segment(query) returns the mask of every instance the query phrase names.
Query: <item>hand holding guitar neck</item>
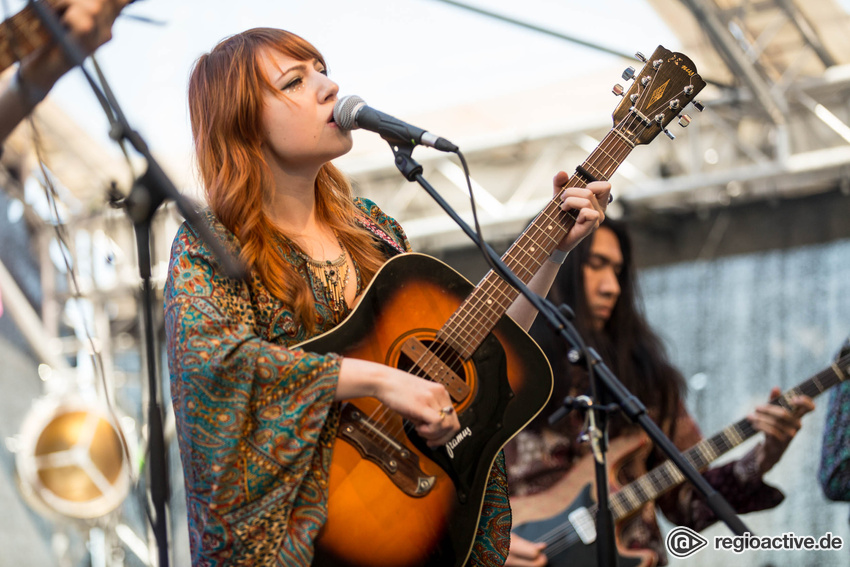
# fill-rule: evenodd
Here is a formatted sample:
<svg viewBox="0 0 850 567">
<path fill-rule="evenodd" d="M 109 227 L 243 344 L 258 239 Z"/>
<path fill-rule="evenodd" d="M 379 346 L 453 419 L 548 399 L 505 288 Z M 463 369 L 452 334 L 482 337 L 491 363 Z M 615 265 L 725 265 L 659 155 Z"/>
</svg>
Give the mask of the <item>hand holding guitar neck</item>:
<svg viewBox="0 0 850 567">
<path fill-rule="evenodd" d="M 564 251 L 572 250 L 576 244 L 595 230 L 604 219 L 611 192 L 611 184 L 606 181 L 593 181 L 584 188 L 567 186 L 569 182 L 569 175 L 562 171 L 555 176 L 554 183 L 561 190 L 555 190 L 561 201 L 560 208 L 564 211 L 571 211 L 575 216 L 575 224 L 557 245 L 558 249 Z"/>
<path fill-rule="evenodd" d="M 12 81 L 6 84 L 0 94 L 0 140 L 4 139 L 21 120 L 41 101 L 57 80 L 73 66 L 50 38 L 50 33 L 45 29 L 32 7 L 29 6 L 4 23 L 0 34 L 0 60 L 0 72 L 19 60 L 21 64 Z M 47 0 L 46 4 L 53 9 L 70 35 L 82 48 L 87 56 L 112 37 L 111 29 L 116 17 L 130 0 Z"/>
<path fill-rule="evenodd" d="M 748 417 L 753 427 L 757 430 L 765 433 L 765 441 L 756 447 L 756 462 L 758 473 L 762 475 L 772 468 L 780 459 L 801 426 L 801 417 L 815 409 L 812 399 L 808 396 L 802 395 L 796 396 L 788 401 L 783 405 L 777 402 L 780 398 L 782 391 L 775 386 L 770 393 L 770 402 L 759 406 Z"/>
</svg>

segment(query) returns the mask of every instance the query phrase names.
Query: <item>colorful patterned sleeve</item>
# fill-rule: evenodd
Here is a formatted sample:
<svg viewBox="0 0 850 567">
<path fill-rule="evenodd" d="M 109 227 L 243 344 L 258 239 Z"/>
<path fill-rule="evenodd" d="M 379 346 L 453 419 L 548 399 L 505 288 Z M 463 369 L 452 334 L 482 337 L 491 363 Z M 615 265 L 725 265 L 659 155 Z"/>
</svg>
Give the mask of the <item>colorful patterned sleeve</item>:
<svg viewBox="0 0 850 567">
<path fill-rule="evenodd" d="M 267 341 L 256 333 L 250 285 L 222 276 L 208 250 L 184 224 L 174 242 L 165 291 L 165 323 L 173 403 L 187 489 L 190 541 L 194 565 L 265 565 L 257 558 L 286 557 L 290 565 L 309 564 L 314 536 L 326 519 L 326 482 L 335 427 L 334 397 L 339 371 L 339 358 L 335 355 L 316 355 Z"/>
<path fill-rule="evenodd" d="M 850 501 L 850 382 L 842 383 L 831 393 L 823 435 L 823 439 L 818 476 L 819 481 L 825 496 L 831 500 Z"/>
<path fill-rule="evenodd" d="M 706 470 L 703 475 L 710 485 L 720 493 L 737 513 L 746 513 L 763 510 L 777 506 L 784 498 L 782 492 L 764 482 L 755 470 L 755 453 L 751 451 L 739 460 Z M 683 483 L 671 492 L 659 498 L 657 503 L 667 518 L 676 525 L 686 526 L 699 531 L 716 522 L 717 518 L 700 493 L 689 483 Z M 682 404 L 680 404 L 673 443 L 681 450 L 685 450 L 693 446 L 703 438 L 697 425 Z"/>
</svg>

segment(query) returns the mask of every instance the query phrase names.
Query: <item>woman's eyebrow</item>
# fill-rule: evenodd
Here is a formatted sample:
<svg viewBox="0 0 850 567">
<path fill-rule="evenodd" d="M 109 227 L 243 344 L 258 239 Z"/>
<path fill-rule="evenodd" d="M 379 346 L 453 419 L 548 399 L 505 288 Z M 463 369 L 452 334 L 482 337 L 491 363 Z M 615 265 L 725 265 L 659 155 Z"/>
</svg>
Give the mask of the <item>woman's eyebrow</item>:
<svg viewBox="0 0 850 567">
<path fill-rule="evenodd" d="M 303 71 L 306 70 L 306 63 L 299 63 L 282 72 L 277 79 L 278 81 L 284 77 L 288 74 L 294 71 L 299 70 Z"/>
</svg>

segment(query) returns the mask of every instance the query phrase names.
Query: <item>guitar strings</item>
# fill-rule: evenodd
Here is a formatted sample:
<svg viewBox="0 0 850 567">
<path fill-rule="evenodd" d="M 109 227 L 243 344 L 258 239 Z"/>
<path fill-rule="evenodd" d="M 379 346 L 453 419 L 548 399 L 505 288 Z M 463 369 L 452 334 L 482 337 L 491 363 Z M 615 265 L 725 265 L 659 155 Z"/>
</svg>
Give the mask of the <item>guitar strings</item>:
<svg viewBox="0 0 850 567">
<path fill-rule="evenodd" d="M 463 305 L 468 304 L 468 300 L 455 312 L 462 314 L 457 317 L 453 315 L 444 327 L 449 329 L 443 341 L 439 341 L 436 351 L 430 346 L 418 361 L 413 361 L 416 368 L 411 373 L 420 377 L 427 378 L 423 373 L 427 374 L 429 368 L 421 364 L 422 360 L 428 353 L 432 353 L 441 358 L 451 350 L 450 342 L 458 344 L 466 350 L 473 346 L 478 346 L 472 342 L 472 337 L 461 334 L 452 335 L 451 329 L 458 327 L 451 325 L 452 319 L 459 320 L 461 324 L 484 318 L 490 325 L 484 327 L 490 329 L 501 316 L 493 316 L 495 312 L 491 309 L 485 312 L 486 302 L 473 303 L 473 308 L 464 310 Z M 537 220 L 532 224 L 532 230 L 525 232 L 513 247 L 521 247 L 521 239 L 525 238 L 534 242 L 539 241 L 541 234 L 550 240 L 550 244 L 557 244 L 560 240 L 545 234 L 539 227 L 539 220 L 547 221 L 551 224 L 561 222 L 561 217 L 565 215 L 575 222 L 576 218 L 568 211 L 562 211 L 560 207 L 559 192 L 538 216 Z M 614 162 L 608 164 L 606 169 L 611 167 L 611 174 L 631 150 L 624 142 L 618 139 L 616 134 L 609 134 L 591 154 L 585 162 L 593 161 L 600 153 Z M 503 311 L 513 301 L 518 293 L 505 282 L 491 271 L 485 277 L 483 283 L 495 276 L 499 279 L 494 285 L 496 293 L 495 301 Z M 533 270 L 521 259 L 515 263 L 514 271 L 526 270 L 525 282 L 533 276 Z M 389 409 L 381 405 L 370 415 L 370 419 L 386 416 Z M 574 175 L 570 185 L 575 186 L 585 186 L 584 180 Z M 546 258 L 534 257 L 531 263 L 539 267 Z M 505 290 L 498 288 L 500 284 L 508 287 L 514 297 L 509 297 Z M 614 157 L 607 149 L 607 145 L 613 145 L 617 150 Z M 413 425 L 408 423 L 404 427 L 405 431 L 410 431 Z M 554 214 L 549 211 L 553 204 L 555 209 Z M 604 178 L 610 177 L 610 173 L 603 173 Z M 511 250 L 505 256 L 510 257 Z M 488 312 L 490 316 L 481 316 Z M 544 253 L 547 247 L 541 249 Z M 614 141 L 620 142 L 615 146 Z"/>
<path fill-rule="evenodd" d="M 613 165 L 615 169 L 624 158 L 630 150 L 630 148 L 622 146 L 622 142 L 619 146 L 620 150 L 616 153 L 621 154 L 614 158 L 609 152 L 605 151 L 606 142 L 608 138 L 605 139 L 586 161 L 592 161 L 597 151 L 601 153 L 609 158 L 613 158 L 615 162 Z M 438 357 L 441 354 L 445 354 L 448 350 L 448 345 L 444 345 L 444 343 L 440 343 L 440 346 L 437 351 L 433 351 L 429 347 L 428 352 L 435 353 Z M 413 374 L 420 375 L 420 377 L 427 377 L 425 376 L 421 376 L 421 372 L 425 372 L 427 374 L 428 369 L 421 366 L 421 356 L 419 361 L 414 361 L 418 371 Z M 465 318 L 476 318 L 481 315 L 482 309 L 478 308 L 479 309 L 472 309 L 470 314 Z M 520 268 L 524 268 L 528 273 L 527 278 L 531 278 L 532 271 L 520 261 L 517 266 Z M 460 342 L 462 346 L 469 346 L 471 345 L 462 344 L 467 342 L 462 335 L 455 338 L 455 342 Z M 557 219 L 552 219 L 545 209 L 542 218 L 552 221 Z M 535 242 L 533 231 L 530 231 L 523 235 L 524 236 L 528 235 L 528 238 Z M 382 415 L 386 415 L 387 410 L 380 408 L 374 412 L 371 417 L 374 417 L 378 411 L 381 411 Z M 572 185 L 580 185 L 583 180 L 579 179 L 574 179 L 580 183 L 572 183 Z M 408 424 L 404 428 L 409 431 L 412 425 Z M 538 268 L 541 262 L 535 258 Z M 504 306 L 500 300 L 499 304 L 504 310 L 505 304 Z M 558 215 L 562 214 L 559 207 L 557 209 Z M 556 243 L 556 239 L 549 237 L 551 241 Z M 464 317 L 459 317 L 463 323 L 469 321 L 464 321 Z M 574 217 L 567 212 L 567 216 L 571 217 L 575 221 Z M 532 228 L 536 230 L 537 229 L 536 222 Z M 506 295 L 503 291 L 498 289 L 495 291 L 500 291 Z M 494 321 L 487 321 L 492 325 Z M 553 200 L 554 201 L 558 200 L 556 196 Z M 610 175 L 603 175 L 603 177 L 607 177 Z M 617 138 L 610 138 L 611 141 Z M 489 272 L 488 277 L 493 273 Z M 539 232 L 535 235 L 539 237 Z M 462 308 L 457 311 L 462 312 Z M 514 298 L 508 298 L 509 301 Z M 451 339 L 450 335 L 448 338 Z M 448 325 L 449 328 L 452 328 Z M 613 164 L 609 164 L 609 166 Z"/>
<path fill-rule="evenodd" d="M 451 346 L 448 344 L 453 338 L 455 343 L 460 343 L 460 346 L 465 347 L 476 346 L 461 333 L 459 336 L 452 337 L 450 331 L 448 331 L 445 342 L 438 342 L 437 350 L 432 350 L 431 346 L 420 356 L 419 360 L 413 361 L 415 368 L 410 373 L 422 378 L 428 378 L 427 375 L 429 368 L 421 363 L 423 359 L 429 352 L 441 358 L 451 351 Z M 609 174 L 603 174 L 603 178 L 608 178 L 628 154 L 632 150 L 629 146 L 616 138 L 616 133 L 613 137 L 609 134 L 591 154 L 584 162 L 593 161 L 600 153 L 609 158 L 613 157 L 611 153 L 605 151 L 606 144 L 611 145 L 614 140 L 619 141 L 619 150 L 615 152 L 614 163 L 608 164 L 608 168 L 614 167 Z M 538 217 L 553 222 L 560 222 L 561 218 L 554 218 L 557 216 L 562 216 L 564 213 L 574 221 L 577 220 L 567 211 L 561 211 L 559 205 L 558 193 L 552 200 Z M 443 328 L 453 328 L 449 324 L 452 318 L 460 319 L 460 323 L 468 323 L 472 320 L 477 320 L 482 314 L 483 310 L 482 303 L 475 304 L 472 309 L 463 310 L 463 306 L 468 303 L 466 300 L 456 312 L 457 313 L 469 312 L 458 317 L 452 317 Z M 383 420 L 392 410 L 380 403 L 368 418 L 372 420 L 378 419 Z M 583 180 L 576 175 L 572 175 L 571 185 L 576 186 L 586 186 Z M 514 262 L 520 268 L 525 269 L 528 273 L 527 280 L 534 274 L 521 259 L 518 263 Z M 406 423 L 402 420 L 403 426 L 403 430 L 409 432 L 414 429 L 413 425 L 408 422 Z M 626 126 L 631 119 L 631 125 L 638 123 L 636 117 L 630 117 L 622 122 Z M 397 425 L 389 431 L 390 435 L 396 435 L 399 433 Z M 555 203 L 555 214 L 549 213 L 547 208 Z M 495 275 L 492 270 L 485 276 L 485 280 Z M 499 301 L 499 305 L 503 310 L 507 306 Z M 508 295 L 497 287 L 496 291 L 500 292 L 503 295 Z M 532 239 L 531 231 L 527 231 L 523 236 L 529 235 Z M 384 441 L 385 446 L 392 448 L 388 441 Z M 543 263 L 534 259 L 538 267 Z M 536 222 L 531 228 L 536 229 Z M 492 325 L 495 321 L 487 321 Z M 508 284 L 499 278 L 499 281 Z M 382 436 L 374 436 L 379 439 Z M 511 251 L 505 255 L 509 256 Z M 507 298 L 509 302 L 513 299 Z M 432 365 L 436 363 L 429 363 Z"/>
<path fill-rule="evenodd" d="M 426 349 L 426 352 L 421 355 L 418 360 L 413 361 L 414 367 L 410 373 L 421 378 L 428 379 L 429 370 L 438 363 L 434 361 L 429 362 L 427 365 L 422 363 L 423 359 L 430 353 L 441 359 L 453 350 L 449 342 L 452 341 L 461 346 L 466 350 L 470 347 L 477 346 L 474 342 L 473 337 L 464 337 L 463 333 L 453 337 L 451 334 L 451 328 L 462 328 L 462 325 L 453 326 L 448 324 L 454 319 L 460 319 L 460 323 L 466 324 L 466 328 L 471 320 L 476 320 L 485 312 L 481 302 L 479 302 L 471 308 L 464 310 L 464 306 L 468 304 L 466 299 L 443 327 L 443 329 L 450 329 L 444 333 L 439 333 L 446 335 L 443 341 L 436 341 Z M 617 140 L 616 126 L 602 141 L 593 151 L 585 161 L 586 164 L 598 157 L 599 152 L 613 161 L 607 167 L 613 167 L 610 173 L 603 172 L 602 178 L 607 179 L 611 175 L 630 152 L 633 146 L 627 143 L 622 143 L 626 140 Z M 554 203 L 557 204 L 559 193 L 538 216 L 538 219 L 542 218 L 551 222 L 560 222 L 561 218 L 554 218 L 562 215 L 565 211 L 561 211 L 559 206 L 556 207 L 556 211 L 554 215 L 548 212 L 548 207 Z M 370 413 L 369 420 L 383 420 L 391 413 L 395 413 L 383 404 L 378 404 L 377 408 Z M 648 127 L 644 123 L 635 116 L 630 116 L 634 113 L 629 113 L 629 116 L 621 122 L 621 126 L 633 125 L 638 124 L 641 128 L 634 130 L 638 135 L 644 132 Z M 532 226 L 532 230 L 523 234 L 517 242 L 527 235 L 533 242 L 537 241 L 532 237 L 536 236 L 539 240 L 541 234 L 535 221 Z M 585 181 L 576 175 L 573 175 L 570 181 L 571 186 L 586 186 Z M 528 273 L 528 280 L 533 274 L 532 270 L 520 259 L 517 264 L 517 268 L 525 269 Z M 621 142 L 614 148 L 620 148 L 612 154 L 606 151 L 606 144 L 611 145 L 614 140 Z M 495 291 L 505 296 L 509 303 L 517 296 L 515 294 L 513 298 L 507 297 L 508 293 L 498 287 L 498 283 L 494 284 L 496 288 Z M 415 429 L 411 423 L 401 420 L 403 431 L 410 432 Z M 371 435 L 374 439 L 382 441 L 387 448 L 392 448 L 391 444 L 379 435 L 375 434 Z M 538 268 L 546 258 L 541 261 L 536 258 L 531 258 L 531 265 L 536 264 Z M 394 436 L 402 432 L 395 425 L 389 433 Z M 481 284 L 486 283 L 486 280 L 496 274 L 491 270 L 485 277 Z M 492 330 L 493 321 L 488 321 L 489 325 L 489 329 L 485 336 Z M 642 91 L 639 98 L 644 96 L 650 89 L 647 88 Z M 567 210 L 566 215 L 574 221 L 577 220 Z M 498 305 L 503 311 L 507 306 L 499 301 Z M 673 97 L 664 101 L 666 106 Z M 438 345 L 436 350 L 432 350 L 434 344 Z M 551 237 L 547 235 L 550 241 L 555 241 Z M 455 315 L 463 312 L 465 313 L 457 317 Z M 506 255 L 510 258 L 510 249 Z M 493 309 L 488 310 L 493 315 Z M 511 248 L 516 247 L 516 242 Z M 673 96 L 680 96 L 678 93 Z M 501 316 L 495 318 L 498 320 Z"/>
</svg>

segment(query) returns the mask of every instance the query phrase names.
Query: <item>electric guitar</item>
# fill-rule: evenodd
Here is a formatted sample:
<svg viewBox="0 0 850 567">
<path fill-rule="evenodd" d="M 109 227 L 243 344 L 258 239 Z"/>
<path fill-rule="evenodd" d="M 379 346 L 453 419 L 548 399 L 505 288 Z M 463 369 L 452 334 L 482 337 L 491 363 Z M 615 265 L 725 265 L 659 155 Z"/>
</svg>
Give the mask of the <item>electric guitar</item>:
<svg viewBox="0 0 850 567">
<path fill-rule="evenodd" d="M 353 567 L 463 566 L 473 546 L 491 466 L 502 447 L 544 407 L 552 391 L 552 371 L 540 348 L 505 313 L 519 293 L 491 271 L 476 287 L 441 261 L 421 254 L 402 254 L 388 261 L 374 277 L 354 311 L 338 327 L 298 346 L 311 352 L 335 352 L 392 366 L 446 385 L 461 425 L 459 433 L 445 446 L 432 451 L 399 416 L 369 397 L 345 403 L 330 465 L 328 519 L 317 538 L 314 565 Z M 568 185 L 582 187 L 594 179 L 607 180 L 637 144 L 646 144 L 663 131 L 705 85 L 687 56 L 658 47 L 627 93 L 614 92 L 625 97 L 614 113 L 614 127 L 571 178 Z M 547 205 L 501 259 L 523 281 L 527 283 L 576 221 L 569 212 L 562 211 L 557 196 Z"/>
<path fill-rule="evenodd" d="M 567 476 L 547 491 L 531 496 L 511 499 L 516 534 L 529 540 L 547 542 L 546 553 L 551 567 L 563 567 L 575 565 L 596 566 L 596 518 L 598 507 L 594 502 L 592 487 L 595 474 L 592 455 L 586 455 Z M 666 461 L 648 473 L 627 484 L 611 495 L 610 504 L 615 524 L 635 515 L 647 504 L 686 480 L 680 470 L 670 461 Z M 714 460 L 758 433 L 747 419 L 742 419 L 713 436 L 703 440 L 683 453 L 686 460 L 698 470 L 703 470 Z M 834 363 L 771 402 L 790 409 L 790 400 L 797 395 L 806 395 L 813 398 L 845 380 L 850 372 L 850 354 L 844 354 Z M 645 459 L 653 446 L 643 432 L 613 439 L 609 453 L 611 468 L 611 484 L 617 487 L 616 472 L 627 462 L 636 458 Z M 619 563 L 622 567 L 648 567 L 657 564 L 657 555 L 649 550 L 627 550 L 619 545 L 620 528 L 619 524 L 615 530 L 618 539 Z M 567 507 L 563 508 L 563 502 L 571 502 Z"/>
</svg>

